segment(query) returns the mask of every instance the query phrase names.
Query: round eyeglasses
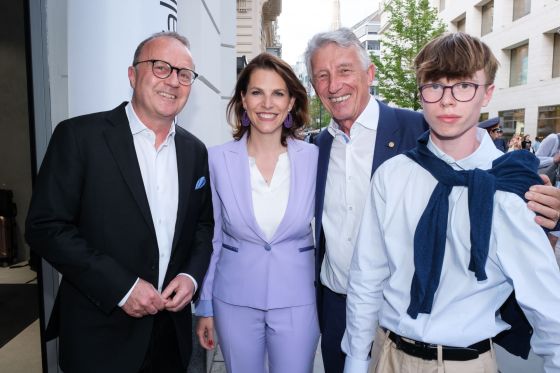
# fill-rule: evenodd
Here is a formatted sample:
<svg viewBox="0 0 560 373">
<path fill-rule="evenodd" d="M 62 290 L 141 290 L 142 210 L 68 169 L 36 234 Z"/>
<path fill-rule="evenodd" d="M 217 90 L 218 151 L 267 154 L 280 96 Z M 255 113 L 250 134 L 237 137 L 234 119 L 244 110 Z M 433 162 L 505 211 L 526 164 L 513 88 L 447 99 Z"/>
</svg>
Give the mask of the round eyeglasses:
<svg viewBox="0 0 560 373">
<path fill-rule="evenodd" d="M 491 84 L 478 84 L 470 82 L 461 82 L 451 85 L 445 85 L 438 83 L 431 83 L 420 86 L 419 89 L 423 101 L 427 103 L 435 103 L 440 101 L 443 97 L 446 89 L 450 89 L 454 99 L 460 102 L 467 102 L 472 100 L 476 94 L 477 90 L 480 86 L 487 86 Z"/>
<path fill-rule="evenodd" d="M 147 60 L 139 61 L 133 64 L 134 67 L 141 63 L 152 63 L 152 71 L 155 76 L 161 79 L 165 79 L 169 77 L 175 69 L 177 72 L 177 77 L 180 84 L 187 86 L 191 85 L 199 75 L 196 72 L 190 69 L 186 68 L 180 68 L 173 66 L 167 62 L 159 60 L 155 60 Z"/>
</svg>

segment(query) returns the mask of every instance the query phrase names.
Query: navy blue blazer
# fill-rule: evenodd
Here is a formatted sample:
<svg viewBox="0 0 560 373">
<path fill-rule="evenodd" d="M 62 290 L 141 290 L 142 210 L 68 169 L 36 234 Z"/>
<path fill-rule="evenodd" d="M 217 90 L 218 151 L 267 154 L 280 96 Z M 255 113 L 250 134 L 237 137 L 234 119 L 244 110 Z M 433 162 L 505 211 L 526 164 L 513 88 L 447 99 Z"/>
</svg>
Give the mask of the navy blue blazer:
<svg viewBox="0 0 560 373">
<path fill-rule="evenodd" d="M 417 138 L 429 128 L 421 113 L 403 109 L 390 107 L 379 101 L 379 120 L 374 148 L 374 154 L 371 175 L 386 160 L 415 147 Z M 319 319 L 322 331 L 322 320 L 321 304 L 322 294 L 319 275 L 325 252 L 325 239 L 322 224 L 322 217 L 329 160 L 333 137 L 328 131 L 324 130 L 315 138 L 315 143 L 319 148 L 315 202 L 315 221 L 316 255 L 315 280 L 317 293 L 317 302 L 319 313 Z"/>
</svg>

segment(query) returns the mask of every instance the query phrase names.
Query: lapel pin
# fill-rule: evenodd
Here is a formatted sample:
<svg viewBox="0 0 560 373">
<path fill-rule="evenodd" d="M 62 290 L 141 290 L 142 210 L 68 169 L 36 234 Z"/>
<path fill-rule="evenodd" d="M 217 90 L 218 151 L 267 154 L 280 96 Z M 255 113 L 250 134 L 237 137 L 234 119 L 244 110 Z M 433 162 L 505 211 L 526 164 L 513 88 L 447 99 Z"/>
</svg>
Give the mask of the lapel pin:
<svg viewBox="0 0 560 373">
<path fill-rule="evenodd" d="M 388 142 L 387 146 L 390 148 L 394 148 L 395 147 L 395 143 L 393 141 L 389 141 L 391 142 Z"/>
</svg>

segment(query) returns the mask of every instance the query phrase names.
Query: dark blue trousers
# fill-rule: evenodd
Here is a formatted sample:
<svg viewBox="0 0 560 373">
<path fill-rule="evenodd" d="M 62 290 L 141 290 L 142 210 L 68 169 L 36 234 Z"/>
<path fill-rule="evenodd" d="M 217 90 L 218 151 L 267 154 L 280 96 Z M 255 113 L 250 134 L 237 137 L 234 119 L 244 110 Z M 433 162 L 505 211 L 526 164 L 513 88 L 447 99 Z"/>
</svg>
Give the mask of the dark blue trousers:
<svg viewBox="0 0 560 373">
<path fill-rule="evenodd" d="M 321 349 L 325 373 L 343 373 L 344 368 L 345 356 L 341 349 L 341 343 L 346 325 L 346 296 L 341 294 L 335 293 L 325 286 L 321 285 L 323 289 L 322 303 L 319 305 L 322 317 L 321 342 Z"/>
</svg>

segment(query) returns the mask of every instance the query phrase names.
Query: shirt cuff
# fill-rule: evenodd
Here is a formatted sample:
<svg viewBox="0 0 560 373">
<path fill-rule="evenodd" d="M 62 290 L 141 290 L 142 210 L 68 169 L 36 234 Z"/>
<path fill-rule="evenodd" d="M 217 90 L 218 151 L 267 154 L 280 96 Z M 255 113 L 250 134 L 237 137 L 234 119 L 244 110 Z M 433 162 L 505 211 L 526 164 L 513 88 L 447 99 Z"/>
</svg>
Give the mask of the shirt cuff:
<svg viewBox="0 0 560 373">
<path fill-rule="evenodd" d="M 347 354 L 345 360 L 344 373 L 367 373 L 369 368 L 370 359 L 366 360 L 366 361 L 354 358 L 348 355 Z"/>
<path fill-rule="evenodd" d="M 178 275 L 186 276 L 191 279 L 194 285 L 194 289 L 193 294 L 195 294 L 198 288 L 198 285 L 196 280 L 190 275 L 186 273 L 179 273 Z"/>
<path fill-rule="evenodd" d="M 200 300 L 196 303 L 195 308 L 195 314 L 196 316 L 205 317 L 213 317 L 213 310 L 212 301 L 210 300 Z"/>
<path fill-rule="evenodd" d="M 135 282 L 128 292 L 127 293 L 121 300 L 118 304 L 119 307 L 121 307 L 125 304 L 139 280 L 139 278 L 137 278 Z"/>
</svg>

